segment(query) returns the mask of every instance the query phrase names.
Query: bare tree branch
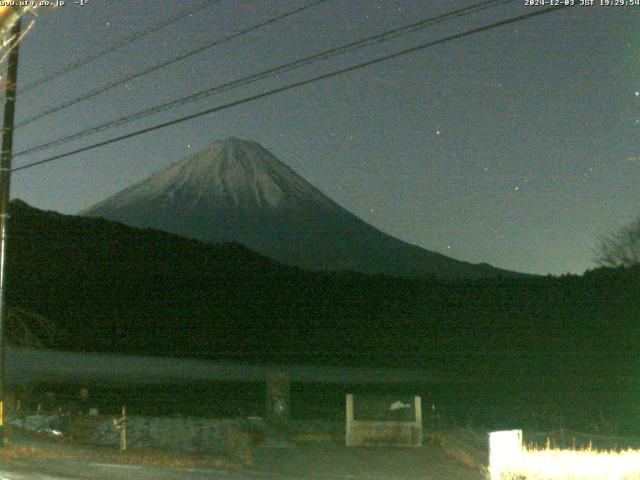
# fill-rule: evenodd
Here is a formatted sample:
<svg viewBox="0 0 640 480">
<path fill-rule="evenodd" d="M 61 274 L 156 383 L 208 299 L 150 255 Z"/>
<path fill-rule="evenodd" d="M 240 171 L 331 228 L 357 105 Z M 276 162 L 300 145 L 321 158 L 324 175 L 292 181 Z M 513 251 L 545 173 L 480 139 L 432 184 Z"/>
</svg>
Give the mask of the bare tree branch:
<svg viewBox="0 0 640 480">
<path fill-rule="evenodd" d="M 594 251 L 594 261 L 598 266 L 613 267 L 628 267 L 640 265 L 640 216 L 636 220 L 620 228 L 611 234 L 600 238 L 600 242 Z"/>
</svg>

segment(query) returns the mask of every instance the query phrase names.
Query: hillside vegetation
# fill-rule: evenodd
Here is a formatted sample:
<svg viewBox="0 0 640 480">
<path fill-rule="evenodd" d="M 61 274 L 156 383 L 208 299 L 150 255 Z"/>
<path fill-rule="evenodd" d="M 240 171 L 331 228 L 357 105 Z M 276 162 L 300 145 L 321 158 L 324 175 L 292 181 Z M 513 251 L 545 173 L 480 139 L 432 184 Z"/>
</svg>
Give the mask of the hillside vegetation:
<svg viewBox="0 0 640 480">
<path fill-rule="evenodd" d="M 637 416 L 640 324 L 640 268 L 598 269 L 579 276 L 505 278 L 447 283 L 430 278 L 415 280 L 344 272 L 314 273 L 280 265 L 237 244 L 206 244 L 157 231 L 136 229 L 108 221 L 40 211 L 18 201 L 12 203 L 10 231 L 8 303 L 50 318 L 60 332 L 50 348 L 179 356 L 340 365 L 384 365 L 438 368 L 476 383 L 467 395 L 494 404 L 526 398 L 533 405 L 549 401 L 566 409 L 615 410 Z"/>
</svg>

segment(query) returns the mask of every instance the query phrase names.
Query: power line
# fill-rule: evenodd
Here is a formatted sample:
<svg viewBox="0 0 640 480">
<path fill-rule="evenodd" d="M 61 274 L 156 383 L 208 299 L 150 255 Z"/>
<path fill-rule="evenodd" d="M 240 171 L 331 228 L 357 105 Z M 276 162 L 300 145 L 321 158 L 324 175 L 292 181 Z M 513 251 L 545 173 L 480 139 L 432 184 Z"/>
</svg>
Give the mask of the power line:
<svg viewBox="0 0 640 480">
<path fill-rule="evenodd" d="M 196 118 L 214 113 L 257 100 L 340 75 L 367 67 L 421 50 L 503 26 L 523 21 L 538 16 L 557 11 L 568 7 L 568 5 L 562 5 L 557 7 L 550 7 L 496 22 L 437 40 L 425 43 L 364 62 L 317 76 L 235 101 L 153 126 L 142 129 L 107 140 L 31 163 L 20 167 L 12 168 L 11 173 L 27 169 L 91 150 L 177 124 Z"/>
<path fill-rule="evenodd" d="M 123 125 L 132 121 L 196 101 L 229 90 L 243 86 L 327 59 L 372 45 L 382 43 L 419 30 L 448 20 L 484 10 L 496 5 L 513 2 L 515 0 L 487 0 L 479 3 L 444 14 L 429 18 L 387 31 L 356 41 L 265 70 L 245 77 L 221 84 L 187 96 L 104 123 L 61 138 L 37 145 L 16 153 L 15 157 L 22 156 L 61 145 L 80 138 Z"/>
<path fill-rule="evenodd" d="M 215 4 L 220 3 L 221 0 L 207 0 L 204 4 L 197 7 L 184 10 L 172 17 L 170 17 L 142 31 L 133 34 L 113 44 L 102 50 L 89 55 L 65 67 L 29 84 L 24 87 L 20 88 L 19 94 L 23 94 L 85 65 L 99 58 L 115 51 L 148 35 L 171 25 L 186 17 L 191 16 Z"/>
<path fill-rule="evenodd" d="M 193 56 L 202 52 L 259 29 L 282 20 L 286 18 L 323 3 L 329 0 L 315 0 L 306 5 L 286 12 L 276 16 L 218 40 L 180 55 L 170 60 L 159 63 L 139 72 L 123 77 L 104 86 L 94 90 L 68 101 L 62 103 L 41 112 L 17 124 L 15 129 L 25 126 L 44 117 L 101 94 L 106 92 L 116 87 L 143 76 L 150 74 L 165 67 Z"/>
</svg>

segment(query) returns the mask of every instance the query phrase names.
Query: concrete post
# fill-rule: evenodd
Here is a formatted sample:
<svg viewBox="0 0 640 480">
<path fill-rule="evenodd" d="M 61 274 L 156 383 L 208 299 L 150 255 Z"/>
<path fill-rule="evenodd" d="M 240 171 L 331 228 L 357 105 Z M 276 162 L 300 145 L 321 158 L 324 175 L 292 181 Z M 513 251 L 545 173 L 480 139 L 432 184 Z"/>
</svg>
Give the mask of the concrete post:
<svg viewBox="0 0 640 480">
<path fill-rule="evenodd" d="M 502 474 L 508 471 L 519 458 L 522 453 L 522 430 L 512 430 L 510 431 L 503 431 L 491 432 L 489 435 L 489 468 L 491 480 L 498 480 L 502 479 Z"/>
</svg>

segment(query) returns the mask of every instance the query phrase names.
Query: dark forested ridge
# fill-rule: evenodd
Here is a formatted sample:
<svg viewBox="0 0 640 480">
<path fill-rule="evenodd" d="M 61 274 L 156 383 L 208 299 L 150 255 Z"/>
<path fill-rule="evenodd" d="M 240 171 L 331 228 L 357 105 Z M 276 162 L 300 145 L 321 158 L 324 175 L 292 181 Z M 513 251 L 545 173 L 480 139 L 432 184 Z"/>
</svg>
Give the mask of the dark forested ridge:
<svg viewBox="0 0 640 480">
<path fill-rule="evenodd" d="M 506 381 L 523 390 L 535 385 L 540 395 L 565 395 L 572 401 L 591 392 L 638 392 L 640 321 L 640 268 L 597 269 L 580 276 L 504 278 L 448 283 L 429 278 L 417 280 L 343 272 L 313 273 L 280 265 L 237 244 L 205 244 L 158 231 L 137 229 L 100 219 L 71 216 L 37 210 L 19 201 L 12 202 L 10 233 L 8 302 L 47 317 L 59 327 L 60 334 L 51 348 L 213 358 L 238 358 L 254 361 L 439 367 L 487 385 Z"/>
</svg>

